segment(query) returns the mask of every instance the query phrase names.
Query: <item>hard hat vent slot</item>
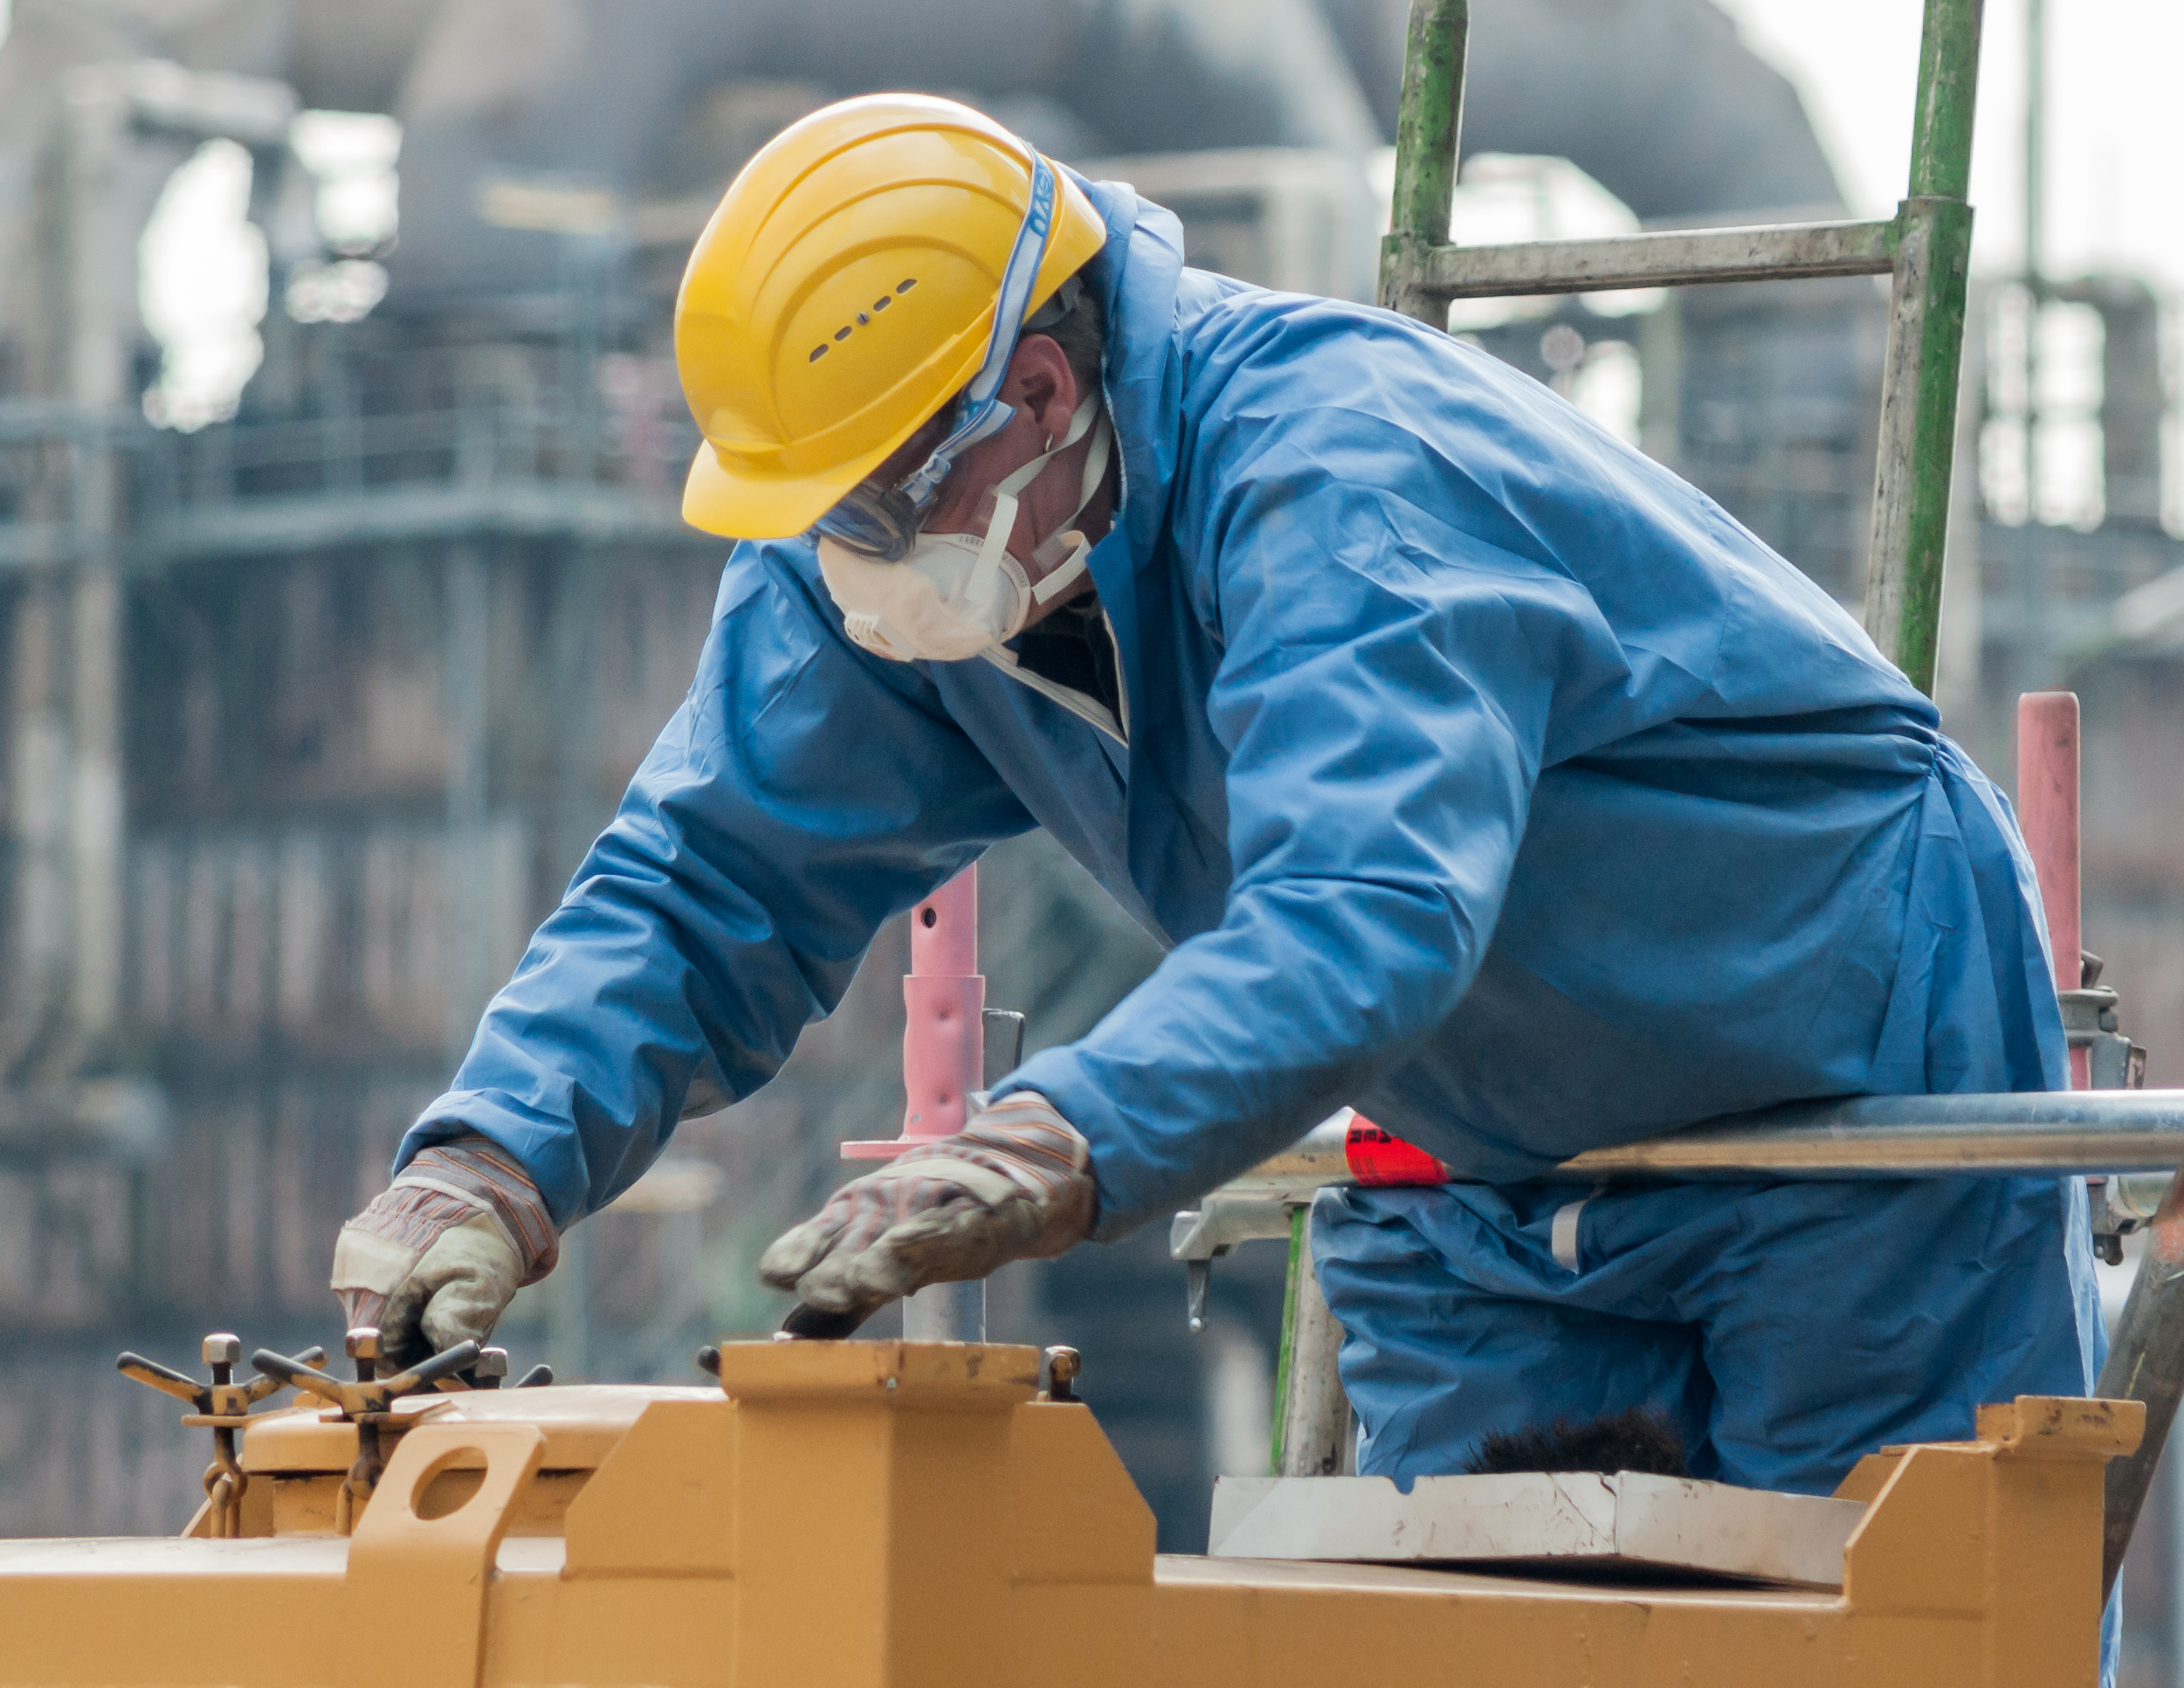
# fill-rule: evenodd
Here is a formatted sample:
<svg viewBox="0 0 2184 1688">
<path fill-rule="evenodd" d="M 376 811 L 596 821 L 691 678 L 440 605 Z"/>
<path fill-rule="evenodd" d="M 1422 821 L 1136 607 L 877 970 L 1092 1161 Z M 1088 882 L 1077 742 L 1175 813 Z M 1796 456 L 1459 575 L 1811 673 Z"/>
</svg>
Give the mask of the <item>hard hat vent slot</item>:
<svg viewBox="0 0 2184 1688">
<path fill-rule="evenodd" d="M 832 341 L 837 343 L 846 340 L 857 327 L 870 326 L 872 313 L 885 308 L 891 304 L 893 296 L 907 293 L 917 285 L 917 278 L 909 278 L 899 283 L 892 294 L 882 296 L 875 300 L 869 312 L 858 311 L 853 324 L 846 325 L 836 331 L 832 336 Z M 823 342 L 812 349 L 807 362 L 816 362 L 827 351 L 830 346 Z"/>
</svg>

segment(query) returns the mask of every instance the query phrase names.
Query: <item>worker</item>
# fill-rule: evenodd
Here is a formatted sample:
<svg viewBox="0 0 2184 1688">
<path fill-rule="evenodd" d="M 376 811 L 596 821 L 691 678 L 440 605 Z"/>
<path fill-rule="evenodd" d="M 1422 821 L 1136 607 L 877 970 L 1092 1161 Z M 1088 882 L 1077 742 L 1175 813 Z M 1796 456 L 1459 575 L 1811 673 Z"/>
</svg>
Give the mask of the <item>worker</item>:
<svg viewBox="0 0 2184 1688">
<path fill-rule="evenodd" d="M 517 1288 L 549 1270 L 560 1233 L 630 1187 L 686 1118 L 752 1095 L 840 998 L 876 933 L 1001 840 L 1043 825 L 1167 950 L 1153 975 L 1082 1039 L 1034 1053 L 980 1102 L 961 1133 L 853 1180 L 765 1253 L 766 1280 L 853 1319 L 908 1292 L 1161 1221 L 1347 1103 L 1448 1164 L 1458 1182 L 1322 1195 L 1311 1229 L 1368 1473 L 1450 1472 L 1489 1434 L 1643 1406 L 1666 1416 L 1697 1477 L 1822 1493 L 1878 1444 L 1968 1436 L 1979 1402 L 2089 1388 L 2101 1348 L 2082 1184 L 2047 1178 L 1682 1185 L 1597 1193 L 1553 1177 L 1565 1157 L 1736 1110 L 1820 1095 L 2063 1088 L 2066 1052 L 2034 878 L 2006 803 L 1842 607 L 1706 498 L 1529 377 L 1460 341 L 1376 308 L 1269 292 L 1186 267 L 1178 222 L 1121 184 L 1085 182 L 977 113 L 946 100 L 885 94 L 835 104 L 787 129 L 740 172 L 694 249 L 676 308 L 676 355 L 702 442 L 683 500 L 691 523 L 733 540 L 693 685 L 437 1098 L 403 1140 L 393 1185 L 342 1231 L 333 1278 L 353 1319 L 380 1322 L 396 1359 L 486 1333 Z"/>
</svg>

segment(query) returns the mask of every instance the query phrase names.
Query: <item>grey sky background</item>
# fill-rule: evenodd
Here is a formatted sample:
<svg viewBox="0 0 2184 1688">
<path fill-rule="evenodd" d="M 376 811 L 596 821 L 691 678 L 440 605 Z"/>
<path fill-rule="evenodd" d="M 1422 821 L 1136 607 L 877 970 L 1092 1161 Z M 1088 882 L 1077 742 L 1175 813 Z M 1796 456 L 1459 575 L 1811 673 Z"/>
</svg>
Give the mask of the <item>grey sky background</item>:
<svg viewBox="0 0 2184 1688">
<path fill-rule="evenodd" d="M 2109 267 L 2144 273 L 2171 288 L 2184 279 L 2184 6 L 2173 0 L 2047 0 L 2047 269 L 2059 276 Z M 1914 0 L 1719 0 L 1753 47 L 1795 81 L 1857 210 L 1884 215 L 1902 194 L 1906 177 L 1921 9 Z M 2022 263 L 2026 0 L 1990 0 L 1986 9 L 1972 194 L 1977 210 L 1975 257 L 1991 273 Z"/>
</svg>

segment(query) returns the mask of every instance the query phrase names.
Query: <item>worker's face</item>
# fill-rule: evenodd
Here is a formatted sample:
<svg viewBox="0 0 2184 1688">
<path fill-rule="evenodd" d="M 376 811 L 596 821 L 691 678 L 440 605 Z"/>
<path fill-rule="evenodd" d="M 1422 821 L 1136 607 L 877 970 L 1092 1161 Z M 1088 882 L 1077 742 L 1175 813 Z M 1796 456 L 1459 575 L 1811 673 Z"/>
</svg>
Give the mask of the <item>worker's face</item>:
<svg viewBox="0 0 2184 1688">
<path fill-rule="evenodd" d="M 1083 394 L 1058 343 L 1044 334 L 1024 335 L 1013 356 L 998 396 L 1015 413 L 1003 429 L 961 453 L 940 488 L 923 531 L 938 534 L 967 531 L 975 523 L 986 490 L 1044 452 L 1053 441 L 1064 438 Z M 1085 463 L 1092 444 L 1091 433 L 1056 456 L 1019 495 L 1018 513 L 1009 549 L 1020 560 L 1027 559 L 1040 543 L 1068 521 L 1078 503 Z M 1107 533 L 1112 515 L 1112 472 L 1072 525 L 1095 543 Z M 1033 605 L 1026 620 L 1027 626 L 1092 587 L 1088 573 L 1047 603 Z M 920 439 L 913 439 L 902 456 L 920 451 Z M 913 472 L 920 457 L 911 458 L 904 473 Z M 928 454 L 938 438 L 921 444 Z"/>
</svg>

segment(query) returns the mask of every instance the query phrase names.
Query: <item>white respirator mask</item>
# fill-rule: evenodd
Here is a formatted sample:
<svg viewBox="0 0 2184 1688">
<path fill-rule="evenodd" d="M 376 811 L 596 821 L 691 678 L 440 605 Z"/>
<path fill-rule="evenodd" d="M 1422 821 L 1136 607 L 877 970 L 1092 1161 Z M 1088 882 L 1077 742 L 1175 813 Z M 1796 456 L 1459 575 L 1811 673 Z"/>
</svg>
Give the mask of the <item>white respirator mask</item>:
<svg viewBox="0 0 2184 1688">
<path fill-rule="evenodd" d="M 954 661 L 974 658 L 1021 632 L 1035 606 L 1050 603 L 1085 573 L 1092 542 L 1072 527 L 1105 478 L 1113 433 L 1094 393 L 1078 408 L 1064 438 L 988 490 L 986 519 L 979 532 L 920 534 L 906 556 L 892 562 L 861 555 L 822 533 L 816 548 L 825 585 L 843 613 L 848 637 L 861 648 L 893 661 Z M 1018 513 L 1019 496 L 1056 456 L 1094 430 L 1076 508 L 1034 551 L 1027 567 L 1007 550 Z"/>
</svg>

